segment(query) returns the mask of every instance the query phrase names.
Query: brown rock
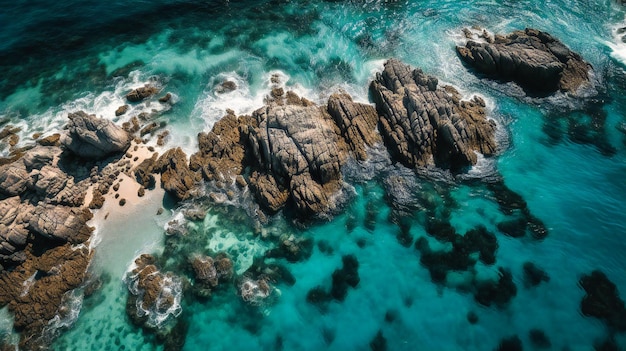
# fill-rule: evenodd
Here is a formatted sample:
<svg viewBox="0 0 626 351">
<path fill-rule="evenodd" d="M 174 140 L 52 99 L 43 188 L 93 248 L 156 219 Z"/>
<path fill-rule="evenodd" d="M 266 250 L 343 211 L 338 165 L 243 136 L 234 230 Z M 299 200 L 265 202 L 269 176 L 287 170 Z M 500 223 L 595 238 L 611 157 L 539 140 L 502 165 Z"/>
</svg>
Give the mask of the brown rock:
<svg viewBox="0 0 626 351">
<path fill-rule="evenodd" d="M 56 133 L 51 135 L 37 141 L 40 145 L 45 146 L 58 146 L 60 145 L 59 140 L 60 142 L 60 134 Z"/>
<path fill-rule="evenodd" d="M 242 173 L 244 167 L 246 152 L 244 148 L 244 135 L 241 131 L 247 131 L 250 125 L 256 125 L 255 121 L 248 117 L 236 117 L 233 111 L 229 110 L 226 116 L 216 122 L 212 129 L 209 133 L 199 133 L 198 137 L 199 151 L 190 157 L 190 168 L 194 171 L 201 171 L 205 179 L 209 180 L 220 179 L 218 180 L 231 179 Z"/>
<path fill-rule="evenodd" d="M 249 185 L 251 190 L 255 195 L 258 201 L 264 208 L 268 209 L 272 212 L 275 212 L 281 209 L 287 202 L 289 195 L 288 191 L 283 186 L 279 185 L 273 176 L 256 172 L 251 175 Z"/>
<path fill-rule="evenodd" d="M 157 87 L 147 84 L 143 87 L 141 87 L 133 90 L 129 93 L 126 95 L 126 99 L 130 102 L 138 102 L 156 94 L 160 91 Z"/>
<path fill-rule="evenodd" d="M 81 209 L 64 206 L 57 206 L 46 204 L 40 204 L 33 210 L 32 215 L 29 220 L 29 229 L 45 237 L 63 240 L 75 244 L 79 244 L 85 242 L 90 236 L 94 228 L 87 225 L 87 223 L 93 216 L 91 212 L 87 209 Z"/>
<path fill-rule="evenodd" d="M 161 173 L 161 184 L 164 189 L 181 201 L 191 197 L 190 191 L 199 180 L 199 174 L 191 171 L 187 163 L 187 159 L 185 154 L 180 147 L 166 151 L 157 161 L 155 167 L 155 171 Z"/>
<path fill-rule="evenodd" d="M 167 103 L 171 101 L 172 95 L 171 93 L 167 93 L 167 94 L 159 98 L 158 101 L 162 103 Z"/>
<path fill-rule="evenodd" d="M 123 105 L 119 107 L 118 107 L 115 112 L 115 116 L 119 116 L 123 115 L 128 111 L 129 107 L 129 105 Z"/>
<path fill-rule="evenodd" d="M 142 185 L 138 190 L 138 197 L 143 197 L 145 194 L 145 189 Z"/>
</svg>

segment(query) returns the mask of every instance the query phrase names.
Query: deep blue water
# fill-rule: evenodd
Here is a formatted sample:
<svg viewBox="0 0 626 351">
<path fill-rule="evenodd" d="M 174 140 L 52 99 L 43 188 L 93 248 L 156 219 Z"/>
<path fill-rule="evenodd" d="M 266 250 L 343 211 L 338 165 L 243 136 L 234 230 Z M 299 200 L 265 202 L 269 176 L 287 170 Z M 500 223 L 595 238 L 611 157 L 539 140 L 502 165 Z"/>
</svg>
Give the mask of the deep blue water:
<svg viewBox="0 0 626 351">
<path fill-rule="evenodd" d="M 37 1 L 0 2 L 0 123 L 22 126 L 21 143 L 28 143 L 35 132 L 51 133 L 62 128 L 68 112 L 81 109 L 121 123 L 134 114 L 158 107 L 139 103 L 126 116 L 114 117 L 114 110 L 124 103 L 124 93 L 151 80 L 176 96 L 172 108 L 159 111 L 158 119 L 167 122 L 172 137 L 167 146 L 181 145 L 189 153 L 194 151 L 197 132 L 209 129 L 227 108 L 246 114 L 261 106 L 272 74 L 279 74 L 287 87 L 312 100 L 321 103 L 333 92 L 343 88 L 359 101 L 368 102 L 367 83 L 387 58 L 396 57 L 458 87 L 464 95 L 482 94 L 500 128 L 501 155 L 469 172 L 475 174 L 500 174 L 506 186 L 523 197 L 531 213 L 545 223 L 549 233 L 545 239 L 511 238 L 498 230 L 498 224 L 511 216 L 501 211 L 493 193 L 481 181 L 437 181 L 388 167 L 372 180 L 362 175 L 376 167 L 375 161 L 361 165 L 347 178 L 354 195 L 342 213 L 330 221 L 299 230 L 279 215 L 263 231 L 269 235 L 291 235 L 314 240 L 312 257 L 297 264 L 279 260 L 297 280 L 294 285 L 276 282 L 273 299 L 258 306 L 247 305 L 230 286 L 214 294 L 210 300 L 185 299 L 178 319 L 186 322 L 184 350 L 277 350 L 365 350 L 380 331 L 389 350 L 494 350 L 502 339 L 518 334 L 526 350 L 537 349 L 528 337 L 531 328 L 544 331 L 555 350 L 591 350 L 612 333 L 599 320 L 581 315 L 580 302 L 584 294 L 577 280 L 597 268 L 605 272 L 626 299 L 626 136 L 615 127 L 626 121 L 626 73 L 624 69 L 626 46 L 613 36 L 615 28 L 624 22 L 625 9 L 610 1 L 365 1 L 80 1 Z M 462 29 L 476 24 L 498 33 L 532 26 L 550 32 L 593 64 L 604 102 L 594 111 L 584 110 L 572 114 L 549 108 L 564 101 L 528 100 L 516 95 L 516 87 L 480 80 L 463 66 L 453 51 Z M 148 199 L 151 207 L 137 207 L 135 215 L 98 223 L 96 258 L 92 269 L 111 278 L 95 296 L 77 302 L 78 319 L 57 323 L 68 324 L 51 348 L 58 350 L 161 350 L 154 337 L 132 326 L 124 313 L 127 293 L 124 277 L 134 258 L 142 252 L 162 253 L 165 246 L 164 225 L 181 212 L 176 206 L 157 218 L 154 214 L 162 200 L 157 196 Z M 418 185 L 411 189 L 414 198 L 433 204 L 433 214 L 445 217 L 460 235 L 481 225 L 496 235 L 498 246 L 495 265 L 477 264 L 472 272 L 450 272 L 443 283 L 434 284 L 414 242 L 425 237 L 433 250 L 450 250 L 426 234 L 428 210 L 417 209 L 408 217 L 410 244 L 407 248 L 397 238 L 400 228 L 390 220 L 391 209 L 385 197 L 384 176 L 407 176 Z M 188 223 L 191 232 L 168 262 L 172 271 L 190 253 L 226 251 L 233 258 L 239 275 L 274 243 L 255 234 L 242 212 L 213 209 L 202 223 Z M 332 301 L 322 308 L 307 302 L 307 293 L 316 286 L 329 288 L 333 272 L 349 254 L 359 261 L 359 283 L 342 302 Z M 485 307 L 477 303 L 468 288 L 473 282 L 497 279 L 499 266 L 510 270 L 518 293 L 506 307 Z M 551 279 L 534 288 L 524 286 L 523 263 L 531 261 L 545 270 Z M 215 94 L 214 87 L 225 79 L 235 80 L 239 89 L 227 94 Z M 600 115 L 602 122 L 594 131 L 586 121 Z M 619 346 L 626 348 L 625 334 L 612 335 Z M 468 322 L 469 311 L 479 316 L 476 325 Z"/>
</svg>

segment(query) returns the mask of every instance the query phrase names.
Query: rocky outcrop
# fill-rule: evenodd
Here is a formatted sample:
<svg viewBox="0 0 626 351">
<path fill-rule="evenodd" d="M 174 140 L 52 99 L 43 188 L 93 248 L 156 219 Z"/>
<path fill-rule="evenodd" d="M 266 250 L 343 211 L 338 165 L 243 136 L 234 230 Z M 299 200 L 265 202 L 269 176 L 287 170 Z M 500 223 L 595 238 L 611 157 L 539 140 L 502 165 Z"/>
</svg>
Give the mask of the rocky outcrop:
<svg viewBox="0 0 626 351">
<path fill-rule="evenodd" d="M 35 207 L 29 220 L 29 229 L 45 237 L 69 242 L 73 244 L 78 244 L 86 241 L 94 230 L 86 224 L 93 216 L 91 212 L 87 209 L 82 209 L 70 207 L 46 204 Z"/>
<path fill-rule="evenodd" d="M 158 93 L 161 89 L 151 85 L 147 84 L 141 87 L 134 89 L 126 95 L 126 99 L 130 102 L 137 102 L 141 101 Z"/>
<path fill-rule="evenodd" d="M 66 294 L 77 287 L 83 282 L 92 254 L 87 247 L 76 248 L 68 244 L 50 249 L 40 256 L 29 254 L 25 262 L 12 271 L 0 273 L 0 306 L 8 305 L 10 310 L 14 315 L 14 327 L 24 335 L 37 335 L 47 325 L 48 321 L 59 315 L 62 319 L 65 313 L 63 306 L 68 303 Z M 38 338 L 23 338 L 20 343 L 20 349 L 39 349 L 40 345 L 36 344 L 42 340 Z"/>
<path fill-rule="evenodd" d="M 244 116 L 236 117 L 233 111 L 228 110 L 226 116 L 215 123 L 211 131 L 207 133 L 198 133 L 198 141 L 199 151 L 190 157 L 190 169 L 194 171 L 201 171 L 203 176 L 207 180 L 216 180 L 222 182 L 232 182 L 236 176 L 242 174 L 244 168 L 246 163 L 245 134 L 249 127 L 256 127 L 256 120 L 248 116 Z"/>
<path fill-rule="evenodd" d="M 11 196 L 15 196 L 23 193 L 30 187 L 32 187 L 32 180 L 24 164 L 21 160 L 17 161 L 0 167 L 0 194 Z"/>
<path fill-rule="evenodd" d="M 489 77 L 506 81 L 514 81 L 523 87 L 538 92 L 551 92 L 560 91 L 574 93 L 580 88 L 589 85 L 589 73 L 592 68 L 590 64 L 584 61 L 580 55 L 572 51 L 560 41 L 549 34 L 535 29 L 525 29 L 506 35 L 495 35 L 495 38 L 485 34 L 480 39 L 472 36 L 470 31 L 466 30 L 466 35 L 471 39 L 463 46 L 457 46 L 457 51 L 462 60 L 477 71 Z"/>
<path fill-rule="evenodd" d="M 370 147 L 382 140 L 376 129 L 379 121 L 379 118 L 375 107 L 371 105 L 354 102 L 351 96 L 345 93 L 337 93 L 330 96 L 327 106 L 328 113 L 332 116 L 340 131 L 342 136 L 350 149 L 358 160 L 363 160 L 367 159 L 367 154 L 366 147 Z"/>
<path fill-rule="evenodd" d="M 380 117 L 380 131 L 391 154 L 409 167 L 436 166 L 454 171 L 461 171 L 477 162 L 476 151 L 490 157 L 496 150 L 496 143 L 494 137 L 496 127 L 495 122 L 487 119 L 484 100 L 475 96 L 471 101 L 462 101 L 459 93 L 451 86 L 439 87 L 437 78 L 424 74 L 420 69 L 413 69 L 397 60 L 393 59 L 385 63 L 384 71 L 378 74 L 369 87 Z"/>
<path fill-rule="evenodd" d="M 285 101 L 271 102 L 266 106 L 254 112 L 252 117 L 256 119 L 258 127 L 250 126 L 248 133 L 254 157 L 260 169 L 269 177 L 273 177 L 274 182 L 288 191 L 299 214 L 310 215 L 319 213 L 331 208 L 331 196 L 339 187 L 341 180 L 340 168 L 345 157 L 338 146 L 338 138 L 333 121 L 324 109 L 318 107 L 307 100 L 294 98 Z M 268 198 L 261 193 L 260 198 Z"/>
<path fill-rule="evenodd" d="M 62 136 L 61 143 L 67 148 L 75 154 L 81 157 L 89 159 L 101 159 L 113 153 L 121 153 L 126 151 L 130 145 L 131 139 L 127 132 L 110 121 L 80 111 L 78 112 L 69 114 L 68 133 Z"/>
<path fill-rule="evenodd" d="M 193 189 L 196 184 L 200 179 L 199 174 L 190 170 L 187 161 L 187 157 L 180 147 L 166 151 L 157 161 L 154 170 L 161 174 L 161 186 L 167 191 L 179 200 L 185 200 L 191 196 L 190 190 Z"/>
<path fill-rule="evenodd" d="M 23 250 L 26 245 L 29 232 L 27 227 L 32 208 L 30 205 L 21 203 L 21 199 L 17 196 L 0 201 L 0 259 L 4 261 L 22 261 L 24 255 L 18 254 Z"/>
</svg>

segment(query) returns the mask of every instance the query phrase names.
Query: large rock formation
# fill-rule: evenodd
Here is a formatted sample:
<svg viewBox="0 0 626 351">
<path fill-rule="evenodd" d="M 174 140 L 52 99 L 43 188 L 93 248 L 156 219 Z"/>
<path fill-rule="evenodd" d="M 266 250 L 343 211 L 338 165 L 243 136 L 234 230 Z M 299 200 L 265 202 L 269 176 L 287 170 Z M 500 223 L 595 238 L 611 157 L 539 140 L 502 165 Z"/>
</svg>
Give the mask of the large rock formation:
<svg viewBox="0 0 626 351">
<path fill-rule="evenodd" d="M 287 189 L 299 213 L 304 214 L 314 214 L 322 212 L 331 207 L 331 195 L 339 188 L 341 180 L 340 168 L 345 156 L 340 149 L 334 123 L 325 110 L 304 99 L 292 98 L 285 103 L 271 102 L 266 106 L 254 112 L 253 117 L 258 122 L 258 127 L 249 127 L 249 138 L 255 158 L 261 170 L 269 177 L 273 177 L 275 181 L 268 180 L 267 184 L 274 183 Z M 261 192 L 260 197 L 265 197 Z"/>
<path fill-rule="evenodd" d="M 62 307 L 69 303 L 66 293 L 80 286 L 84 279 L 92 254 L 87 247 L 76 248 L 68 244 L 53 248 L 38 256 L 27 253 L 28 258 L 14 270 L 0 274 L 0 306 L 8 305 L 10 310 L 14 315 L 14 325 L 17 330 L 22 331 L 23 336 L 19 347 L 26 350 L 39 349 L 42 345 L 37 344 L 42 341 L 36 337 L 48 324 L 51 319 L 58 315 L 63 318 L 68 311 Z"/>
<path fill-rule="evenodd" d="M 102 118 L 98 118 L 94 115 L 88 115 L 82 111 L 69 114 L 68 133 L 62 136 L 61 143 L 75 154 L 81 157 L 91 159 L 101 159 L 113 153 L 121 153 L 126 151 L 130 145 L 131 139 L 127 132 L 110 121 Z"/>
<path fill-rule="evenodd" d="M 580 55 L 572 51 L 557 39 L 547 33 L 534 29 L 526 29 L 522 31 L 516 31 L 505 36 L 497 35 L 493 38 L 487 34 L 480 35 L 483 38 L 473 38 L 471 32 L 466 29 L 465 34 L 472 39 L 467 42 L 465 46 L 457 46 L 457 51 L 462 60 L 479 72 L 493 78 L 508 81 L 514 81 L 523 87 L 537 92 L 551 92 L 560 91 L 574 93 L 581 87 L 589 84 L 589 71 L 593 68 Z"/>
<path fill-rule="evenodd" d="M 477 162 L 476 151 L 488 156 L 495 154 L 496 146 L 494 136 L 496 127 L 494 122 L 487 119 L 484 101 L 476 96 L 470 101 L 460 100 L 460 94 L 450 86 L 438 87 L 438 81 L 435 77 L 427 75 L 418 69 L 413 69 L 397 60 L 392 59 L 385 63 L 383 72 L 377 74 L 370 86 L 370 90 L 380 116 L 380 129 L 391 154 L 409 167 L 436 166 L 454 171 L 461 171 Z"/>
<path fill-rule="evenodd" d="M 88 240 L 93 229 L 86 224 L 93 216 L 91 212 L 87 209 L 81 209 L 72 207 L 49 205 L 40 205 L 33 210 L 29 220 L 29 227 L 32 231 L 45 237 L 69 242 L 74 244 L 78 244 Z"/>
</svg>

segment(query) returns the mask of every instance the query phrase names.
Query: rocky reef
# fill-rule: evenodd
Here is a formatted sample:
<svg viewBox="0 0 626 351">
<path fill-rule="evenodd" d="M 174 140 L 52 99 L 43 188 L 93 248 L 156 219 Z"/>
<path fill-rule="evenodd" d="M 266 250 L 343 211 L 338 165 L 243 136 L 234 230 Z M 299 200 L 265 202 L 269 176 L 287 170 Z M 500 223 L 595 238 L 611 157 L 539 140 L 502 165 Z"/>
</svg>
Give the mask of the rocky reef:
<svg viewBox="0 0 626 351">
<path fill-rule="evenodd" d="M 170 150 L 139 176 L 147 180 L 146 174 L 152 172 L 162 174 L 162 186 L 179 200 L 188 198 L 193 187 L 200 179 L 215 183 L 218 189 L 228 189 L 235 183 L 240 187 L 248 186 L 263 209 L 271 214 L 288 206 L 298 217 L 307 218 L 326 215 L 338 209 L 338 195 L 342 190 L 344 180 L 342 170 L 349 158 L 363 161 L 368 158 L 368 149 L 383 141 L 394 158 L 412 168 L 436 166 L 454 172 L 462 172 L 477 162 L 477 152 L 489 157 L 496 153 L 495 122 L 487 117 L 483 100 L 477 96 L 468 101 L 462 100 L 460 94 L 451 86 L 439 87 L 437 79 L 392 58 L 370 87 L 376 106 L 355 102 L 348 94 L 341 92 L 333 94 L 325 105 L 320 106 L 292 92 L 276 88 L 266 100 L 266 104 L 248 116 L 236 116 L 231 110 L 207 132 L 198 133 L 199 151 L 190 156 L 189 164 L 181 150 Z"/>
<path fill-rule="evenodd" d="M 549 34 L 535 29 L 528 28 L 505 35 L 496 34 L 492 36 L 485 31 L 476 34 L 466 28 L 464 32 L 468 40 L 465 45 L 456 47 L 457 52 L 463 61 L 478 72 L 492 78 L 504 81 L 514 81 L 524 88 L 541 93 L 551 93 L 557 91 L 575 94 L 578 90 L 589 86 L 592 67 L 578 54 L 572 51 L 560 41 Z"/>
</svg>

